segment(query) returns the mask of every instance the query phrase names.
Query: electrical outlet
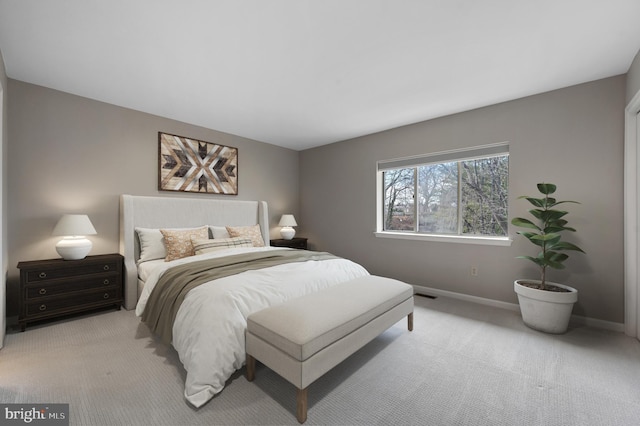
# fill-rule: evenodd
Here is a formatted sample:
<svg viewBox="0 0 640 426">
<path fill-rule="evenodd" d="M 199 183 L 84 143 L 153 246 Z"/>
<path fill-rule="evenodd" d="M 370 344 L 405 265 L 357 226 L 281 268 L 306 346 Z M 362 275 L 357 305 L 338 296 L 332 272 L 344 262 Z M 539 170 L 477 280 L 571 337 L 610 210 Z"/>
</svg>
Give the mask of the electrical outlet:
<svg viewBox="0 0 640 426">
<path fill-rule="evenodd" d="M 471 276 L 478 276 L 478 267 L 476 266 L 472 266 L 470 272 Z"/>
</svg>

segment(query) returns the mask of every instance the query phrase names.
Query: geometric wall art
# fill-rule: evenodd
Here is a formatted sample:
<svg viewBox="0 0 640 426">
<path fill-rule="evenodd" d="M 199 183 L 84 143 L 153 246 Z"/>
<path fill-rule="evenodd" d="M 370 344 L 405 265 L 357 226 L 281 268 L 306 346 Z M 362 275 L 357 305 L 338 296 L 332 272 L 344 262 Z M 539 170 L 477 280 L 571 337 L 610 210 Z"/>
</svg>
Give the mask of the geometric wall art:
<svg viewBox="0 0 640 426">
<path fill-rule="evenodd" d="M 234 195 L 238 195 L 238 150 L 235 148 L 165 133 L 159 131 L 158 135 L 159 151 L 159 163 L 158 190 Z"/>
</svg>

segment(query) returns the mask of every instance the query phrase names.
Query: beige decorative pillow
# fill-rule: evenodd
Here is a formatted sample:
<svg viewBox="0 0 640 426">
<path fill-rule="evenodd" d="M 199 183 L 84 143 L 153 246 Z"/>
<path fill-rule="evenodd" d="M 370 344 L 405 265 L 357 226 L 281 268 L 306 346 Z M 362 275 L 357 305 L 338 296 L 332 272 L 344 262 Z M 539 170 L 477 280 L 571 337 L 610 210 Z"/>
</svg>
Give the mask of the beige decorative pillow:
<svg viewBox="0 0 640 426">
<path fill-rule="evenodd" d="M 235 227 L 231 226 L 226 226 L 227 231 L 231 237 L 247 237 L 251 238 L 254 247 L 264 247 L 265 245 L 262 235 L 260 227 L 258 224 L 251 226 L 239 226 Z"/>
<path fill-rule="evenodd" d="M 252 240 L 248 237 L 236 237 L 232 238 L 225 238 L 201 240 L 202 239 L 192 239 L 192 242 L 196 255 L 221 250 L 226 248 L 245 247 L 253 247 Z"/>
<path fill-rule="evenodd" d="M 159 229 L 164 238 L 164 243 L 166 250 L 166 254 L 165 261 L 169 261 L 195 255 L 194 247 L 191 241 L 192 238 L 199 239 L 208 239 L 208 226 L 204 226 L 199 228 L 181 230 L 169 229 Z"/>
</svg>

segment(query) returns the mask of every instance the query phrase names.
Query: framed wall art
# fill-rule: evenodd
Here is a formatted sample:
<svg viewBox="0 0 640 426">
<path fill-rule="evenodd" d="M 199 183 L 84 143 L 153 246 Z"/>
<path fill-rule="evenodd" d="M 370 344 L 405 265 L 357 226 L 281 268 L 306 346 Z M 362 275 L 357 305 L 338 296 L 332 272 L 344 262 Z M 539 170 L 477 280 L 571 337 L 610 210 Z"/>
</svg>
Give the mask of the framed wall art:
<svg viewBox="0 0 640 426">
<path fill-rule="evenodd" d="M 236 148 L 175 135 L 159 132 L 158 136 L 159 152 L 159 165 L 158 190 L 233 195 L 238 195 L 238 149 Z"/>
</svg>

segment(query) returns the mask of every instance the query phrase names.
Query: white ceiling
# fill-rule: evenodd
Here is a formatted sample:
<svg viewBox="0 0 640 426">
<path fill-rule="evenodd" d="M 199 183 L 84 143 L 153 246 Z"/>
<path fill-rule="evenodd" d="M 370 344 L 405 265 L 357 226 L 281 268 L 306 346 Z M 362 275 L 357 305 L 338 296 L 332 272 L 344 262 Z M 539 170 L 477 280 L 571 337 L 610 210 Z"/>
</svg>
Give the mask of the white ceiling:
<svg viewBox="0 0 640 426">
<path fill-rule="evenodd" d="M 57 0 L 0 0 L 0 45 L 7 73 L 11 78 L 297 150 L 309 148 L 462 111 L 593 80 L 626 73 L 640 46 L 640 0 L 227 0 Z"/>
</svg>

